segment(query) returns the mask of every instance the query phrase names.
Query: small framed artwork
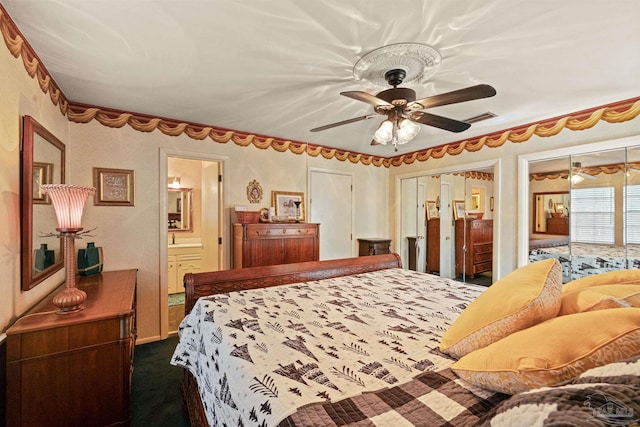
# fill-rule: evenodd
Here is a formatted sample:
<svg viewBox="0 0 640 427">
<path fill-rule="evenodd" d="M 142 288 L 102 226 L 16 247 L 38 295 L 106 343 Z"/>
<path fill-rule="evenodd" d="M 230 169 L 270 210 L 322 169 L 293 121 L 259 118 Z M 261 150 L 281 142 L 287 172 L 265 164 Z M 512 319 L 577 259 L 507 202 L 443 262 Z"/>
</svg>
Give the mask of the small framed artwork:
<svg viewBox="0 0 640 427">
<path fill-rule="evenodd" d="M 439 212 L 437 206 L 436 201 L 427 201 L 427 208 L 426 212 L 428 220 L 434 218 L 438 218 L 439 214 Z"/>
<path fill-rule="evenodd" d="M 562 203 L 555 203 L 554 209 L 556 213 L 564 213 L 565 209 L 564 204 Z"/>
<path fill-rule="evenodd" d="M 258 203 L 262 200 L 263 194 L 263 190 L 260 184 L 256 180 L 252 180 L 247 187 L 247 197 L 250 203 Z"/>
<path fill-rule="evenodd" d="M 93 167 L 93 179 L 96 192 L 94 199 L 94 205 L 101 206 L 134 206 L 134 170 L 99 168 Z"/>
<path fill-rule="evenodd" d="M 456 220 L 465 218 L 465 204 L 464 200 L 454 200 L 453 203 L 453 209 L 454 219 Z"/>
<path fill-rule="evenodd" d="M 53 170 L 54 165 L 51 163 L 37 162 L 33 162 L 33 204 L 49 204 L 51 203 L 48 195 L 42 192 L 41 186 L 47 184 L 52 184 Z"/>
<path fill-rule="evenodd" d="M 275 209 L 276 218 L 280 220 L 288 220 L 305 221 L 304 193 L 299 192 L 272 191 L 272 204 Z"/>
</svg>

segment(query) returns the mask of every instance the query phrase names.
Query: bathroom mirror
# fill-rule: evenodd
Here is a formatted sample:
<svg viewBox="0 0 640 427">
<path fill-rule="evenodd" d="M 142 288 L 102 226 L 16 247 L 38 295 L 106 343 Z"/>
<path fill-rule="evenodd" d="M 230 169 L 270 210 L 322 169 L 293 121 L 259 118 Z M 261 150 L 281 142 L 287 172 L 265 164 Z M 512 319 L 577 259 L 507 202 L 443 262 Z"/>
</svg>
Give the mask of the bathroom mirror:
<svg viewBox="0 0 640 427">
<path fill-rule="evenodd" d="M 21 162 L 21 285 L 23 291 L 29 290 L 63 267 L 63 253 L 61 240 L 54 237 L 44 237 L 45 234 L 56 232 L 57 223 L 55 212 L 47 195 L 42 193 L 40 186 L 44 184 L 59 183 L 65 183 L 65 146 L 62 142 L 30 116 L 24 116 L 22 127 Z"/>
<path fill-rule="evenodd" d="M 169 188 L 167 192 L 168 231 L 172 232 L 193 231 L 192 218 L 192 188 Z"/>
</svg>

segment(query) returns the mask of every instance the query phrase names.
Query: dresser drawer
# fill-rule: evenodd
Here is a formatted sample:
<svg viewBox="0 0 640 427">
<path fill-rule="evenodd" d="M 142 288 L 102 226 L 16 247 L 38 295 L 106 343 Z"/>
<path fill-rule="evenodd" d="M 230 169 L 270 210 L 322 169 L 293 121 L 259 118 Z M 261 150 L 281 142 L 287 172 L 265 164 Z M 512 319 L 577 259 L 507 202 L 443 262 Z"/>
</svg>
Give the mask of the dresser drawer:
<svg viewBox="0 0 640 427">
<path fill-rule="evenodd" d="M 247 238 L 274 237 L 280 237 L 284 236 L 288 237 L 297 236 L 313 236 L 317 235 L 317 227 L 297 227 L 293 228 L 273 226 L 268 228 L 247 228 Z"/>
<path fill-rule="evenodd" d="M 474 244 L 474 253 L 477 254 L 487 254 L 485 253 L 491 254 L 493 245 L 492 243 L 482 243 L 480 244 Z"/>
<path fill-rule="evenodd" d="M 487 253 L 476 253 L 473 260 L 474 264 L 484 263 L 493 261 L 492 260 L 492 253 L 491 252 Z"/>
<path fill-rule="evenodd" d="M 492 262 L 488 261 L 490 262 L 478 263 L 480 264 L 475 264 L 474 263 L 472 275 L 473 274 L 480 272 L 488 271 L 492 270 Z"/>
</svg>

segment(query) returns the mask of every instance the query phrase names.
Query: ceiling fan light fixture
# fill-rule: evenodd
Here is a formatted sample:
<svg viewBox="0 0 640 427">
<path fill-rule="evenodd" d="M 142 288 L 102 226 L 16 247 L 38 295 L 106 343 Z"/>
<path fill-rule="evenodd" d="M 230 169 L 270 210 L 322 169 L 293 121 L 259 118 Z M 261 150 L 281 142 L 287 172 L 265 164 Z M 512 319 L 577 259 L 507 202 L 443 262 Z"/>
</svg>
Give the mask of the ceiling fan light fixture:
<svg viewBox="0 0 640 427">
<path fill-rule="evenodd" d="M 572 174 L 570 178 L 571 184 L 578 184 L 580 183 L 585 179 L 581 176 L 576 174 Z"/>
<path fill-rule="evenodd" d="M 389 120 L 384 120 L 381 124 L 375 133 L 373 138 L 376 142 L 380 144 L 385 145 L 391 141 L 393 137 L 393 123 Z"/>
<path fill-rule="evenodd" d="M 397 132 L 397 144 L 404 144 L 412 140 L 419 132 L 421 128 L 416 124 L 410 120 L 406 119 L 401 119 Z"/>
</svg>

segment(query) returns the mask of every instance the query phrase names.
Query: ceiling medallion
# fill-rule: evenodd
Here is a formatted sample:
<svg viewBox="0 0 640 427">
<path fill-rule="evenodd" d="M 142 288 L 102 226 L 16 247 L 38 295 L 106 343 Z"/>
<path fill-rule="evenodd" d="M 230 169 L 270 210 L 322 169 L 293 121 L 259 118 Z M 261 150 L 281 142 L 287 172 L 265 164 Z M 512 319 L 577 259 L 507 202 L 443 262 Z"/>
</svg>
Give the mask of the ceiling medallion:
<svg viewBox="0 0 640 427">
<path fill-rule="evenodd" d="M 375 49 L 365 54 L 355 65 L 353 69 L 354 78 L 366 87 L 373 88 L 388 88 L 388 83 L 384 74 L 391 69 L 402 69 L 406 75 L 403 80 L 403 84 L 412 84 L 423 83 L 436 73 L 441 63 L 441 56 L 435 48 L 429 45 L 418 43 L 396 43 Z"/>
</svg>

